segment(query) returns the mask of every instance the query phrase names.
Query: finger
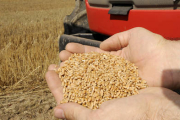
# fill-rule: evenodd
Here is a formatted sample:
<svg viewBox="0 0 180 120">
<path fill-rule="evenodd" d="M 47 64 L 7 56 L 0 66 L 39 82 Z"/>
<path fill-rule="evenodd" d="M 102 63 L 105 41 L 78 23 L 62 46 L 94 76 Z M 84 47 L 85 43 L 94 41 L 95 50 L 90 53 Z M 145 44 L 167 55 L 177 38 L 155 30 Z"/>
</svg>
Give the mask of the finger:
<svg viewBox="0 0 180 120">
<path fill-rule="evenodd" d="M 48 68 L 49 71 L 58 69 L 58 66 L 54 64 L 51 64 Z"/>
<path fill-rule="evenodd" d="M 119 51 L 111 51 L 110 54 L 118 56 L 121 56 L 122 52 L 122 50 L 117 50 Z"/>
<path fill-rule="evenodd" d="M 72 53 L 66 50 L 64 50 L 60 52 L 59 55 L 60 60 L 63 61 L 67 60 L 71 55 Z"/>
<path fill-rule="evenodd" d="M 76 103 L 64 103 L 66 104 L 62 104 L 56 107 L 54 111 L 55 115 L 55 117 L 62 119 L 73 120 L 87 120 L 87 118 L 91 115 L 89 114 L 93 111 L 80 105 Z"/>
<path fill-rule="evenodd" d="M 107 51 L 116 51 L 121 49 L 127 46 L 130 38 L 130 29 L 129 31 L 125 31 L 125 32 L 118 33 L 112 36 L 106 40 L 101 43 L 100 46 L 101 49 Z"/>
<path fill-rule="evenodd" d="M 60 65 L 60 67 L 64 66 L 64 62 L 61 62 Z"/>
<path fill-rule="evenodd" d="M 47 83 L 50 90 L 55 98 L 57 103 L 59 104 L 60 102 L 63 98 L 63 94 L 62 90 L 63 92 L 63 87 L 61 86 L 61 82 L 58 75 L 55 71 L 50 70 L 46 73 L 46 77 L 45 75 Z"/>
<path fill-rule="evenodd" d="M 84 45 L 77 43 L 69 43 L 68 45 L 67 43 L 66 50 L 72 53 L 84 53 L 93 52 L 97 52 L 101 53 L 106 52 L 97 47 L 95 47 Z"/>
</svg>

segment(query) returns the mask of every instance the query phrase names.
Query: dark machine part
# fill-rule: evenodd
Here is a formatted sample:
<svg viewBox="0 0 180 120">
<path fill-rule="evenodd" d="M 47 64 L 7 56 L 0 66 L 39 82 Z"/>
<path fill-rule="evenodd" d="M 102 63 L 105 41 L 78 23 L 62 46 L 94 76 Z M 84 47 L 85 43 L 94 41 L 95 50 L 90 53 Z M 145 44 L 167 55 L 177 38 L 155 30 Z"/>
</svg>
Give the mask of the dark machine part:
<svg viewBox="0 0 180 120">
<path fill-rule="evenodd" d="M 95 47 L 99 47 L 101 42 L 99 41 L 89 39 L 85 38 L 82 37 L 92 37 L 90 35 L 88 36 L 89 35 L 86 36 L 78 34 L 77 36 L 75 35 L 65 35 L 65 34 L 61 36 L 59 42 L 59 52 L 62 52 L 60 51 L 65 50 L 66 45 L 69 43 L 79 43 L 85 45 L 94 46 Z M 81 37 L 76 37 L 79 36 Z"/>
<path fill-rule="evenodd" d="M 88 22 L 86 9 L 85 0 L 76 0 L 75 7 L 75 8 L 71 14 L 66 16 L 64 20 L 64 34 L 73 35 L 71 34 L 84 33 L 92 33 L 92 35 L 93 37 L 89 39 L 93 39 L 97 40 L 102 41 L 108 38 L 109 36 L 94 32 L 89 29 L 89 25 Z"/>
<path fill-rule="evenodd" d="M 180 95 L 180 90 L 176 90 L 174 91 Z"/>
<path fill-rule="evenodd" d="M 110 3 L 114 4 L 112 3 L 121 4 L 133 4 L 134 6 L 141 7 L 152 7 L 152 8 L 156 7 L 160 8 L 158 7 L 173 7 L 176 3 L 177 5 L 179 0 L 109 0 L 109 4 Z"/>
<path fill-rule="evenodd" d="M 128 15 L 128 12 L 134 7 L 130 5 L 128 6 L 114 6 L 109 10 L 108 14 L 115 15 Z"/>
<path fill-rule="evenodd" d="M 65 28 L 64 34 L 68 34 L 71 35 L 69 34 L 84 33 L 89 33 L 91 32 L 89 28 L 87 17 L 86 7 L 85 5 L 85 1 L 83 0 L 76 0 L 75 7 L 75 8 L 71 14 L 66 16 L 64 20 L 64 30 Z"/>
</svg>

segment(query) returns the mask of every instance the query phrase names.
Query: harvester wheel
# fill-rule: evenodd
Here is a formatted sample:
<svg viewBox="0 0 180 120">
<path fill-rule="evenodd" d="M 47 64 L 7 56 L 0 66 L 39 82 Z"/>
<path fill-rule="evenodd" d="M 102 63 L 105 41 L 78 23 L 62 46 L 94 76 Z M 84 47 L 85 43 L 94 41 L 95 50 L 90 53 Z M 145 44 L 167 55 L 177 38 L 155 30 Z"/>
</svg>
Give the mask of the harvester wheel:
<svg viewBox="0 0 180 120">
<path fill-rule="evenodd" d="M 92 33 L 92 37 L 90 38 L 97 40 L 102 41 L 108 38 L 109 36 L 104 35 L 99 33 L 94 32 L 89 29 L 89 25 L 88 22 L 86 9 L 85 0 L 76 0 L 75 7 L 75 8 L 71 14 L 66 16 L 64 20 L 64 34 L 72 35 L 74 34 L 81 33 L 79 34 L 88 33 Z"/>
<path fill-rule="evenodd" d="M 75 8 L 71 14 L 66 16 L 64 20 L 64 30 L 65 28 L 64 34 L 70 34 L 83 33 L 87 33 L 92 32 L 89 29 L 88 21 L 87 19 L 87 15 L 85 3 L 85 0 L 76 0 L 75 7 Z"/>
</svg>

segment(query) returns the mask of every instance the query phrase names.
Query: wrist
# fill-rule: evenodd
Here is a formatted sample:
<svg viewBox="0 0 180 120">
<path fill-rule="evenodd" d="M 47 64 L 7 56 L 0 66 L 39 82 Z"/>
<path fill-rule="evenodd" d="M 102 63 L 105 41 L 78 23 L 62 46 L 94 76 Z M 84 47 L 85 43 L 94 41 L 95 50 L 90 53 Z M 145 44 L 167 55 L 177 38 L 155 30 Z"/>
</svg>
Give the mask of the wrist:
<svg viewBox="0 0 180 120">
<path fill-rule="evenodd" d="M 171 86 L 174 86 L 170 89 L 180 89 L 180 40 L 178 41 L 173 41 L 167 40 L 166 43 L 167 43 L 165 47 L 165 50 L 166 54 L 165 59 L 167 59 L 168 69 L 166 69 L 164 74 L 167 74 L 165 73 L 170 72 L 171 77 L 173 85 Z"/>
<path fill-rule="evenodd" d="M 180 118 L 180 108 L 179 110 L 180 104 L 180 95 L 179 95 L 176 93 L 170 90 L 166 89 L 161 89 L 163 90 L 159 93 L 158 94 L 158 90 L 156 96 L 154 96 L 154 97 L 151 101 L 149 107 L 150 105 L 150 111 L 148 111 L 149 114 L 148 115 L 150 120 L 176 120 Z"/>
<path fill-rule="evenodd" d="M 167 95 L 166 97 L 167 97 L 161 105 L 161 109 L 158 111 L 157 120 L 176 120 L 180 118 L 180 113 L 179 115 L 180 111 L 180 108 L 179 110 L 180 104 L 180 95 L 176 94 L 171 96 Z"/>
</svg>

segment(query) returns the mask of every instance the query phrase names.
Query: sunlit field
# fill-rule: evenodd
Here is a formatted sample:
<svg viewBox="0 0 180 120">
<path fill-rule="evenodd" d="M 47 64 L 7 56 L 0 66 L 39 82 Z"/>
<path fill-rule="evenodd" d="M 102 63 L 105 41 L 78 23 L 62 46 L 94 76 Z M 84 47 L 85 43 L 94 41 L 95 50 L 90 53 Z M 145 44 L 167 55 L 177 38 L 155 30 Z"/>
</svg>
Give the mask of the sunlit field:
<svg viewBox="0 0 180 120">
<path fill-rule="evenodd" d="M 13 119 L 11 120 L 18 119 L 55 119 L 52 115 L 52 110 L 55 105 L 55 102 L 46 84 L 45 78 L 45 74 L 49 65 L 53 63 L 58 64 L 59 61 L 58 56 L 58 40 L 60 36 L 63 32 L 63 20 L 65 16 L 71 13 L 73 9 L 75 4 L 75 0 L 0 0 L 0 119 L 4 120 Z"/>
</svg>

